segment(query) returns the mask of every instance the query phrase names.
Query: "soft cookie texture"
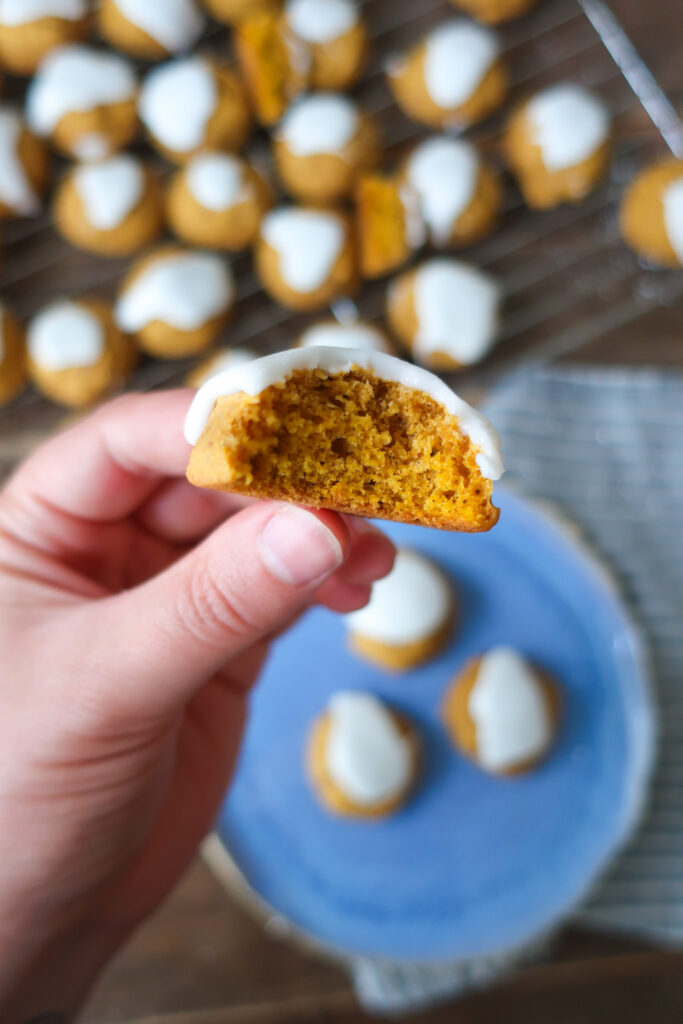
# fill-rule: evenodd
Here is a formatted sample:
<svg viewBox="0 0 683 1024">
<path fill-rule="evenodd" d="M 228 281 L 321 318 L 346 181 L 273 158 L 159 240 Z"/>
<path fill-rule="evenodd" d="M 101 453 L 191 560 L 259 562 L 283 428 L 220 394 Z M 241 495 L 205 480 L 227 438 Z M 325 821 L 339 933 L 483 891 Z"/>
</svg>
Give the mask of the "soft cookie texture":
<svg viewBox="0 0 683 1024">
<path fill-rule="evenodd" d="M 368 48 L 367 32 L 354 0 L 289 0 L 285 5 L 285 21 L 287 29 L 307 50 L 310 63 L 309 76 L 310 84 L 314 89 L 333 90 L 344 90 L 350 88 L 359 78 L 365 64 Z"/>
<path fill-rule="evenodd" d="M 90 0 L 0 0 L 0 65 L 16 74 L 29 75 L 35 71 L 48 53 L 61 45 L 82 40 L 87 36 L 90 20 Z"/>
<path fill-rule="evenodd" d="M 668 159 L 649 166 L 641 171 L 625 191 L 620 208 L 620 229 L 625 242 L 638 254 L 656 265 L 664 267 L 683 267 L 683 160 Z"/>
<path fill-rule="evenodd" d="M 359 655 L 369 661 L 392 671 L 406 671 L 416 667 L 440 652 L 448 642 L 454 623 L 454 601 L 452 587 L 438 566 L 420 552 L 407 548 L 399 548 L 393 568 L 389 575 L 373 584 L 370 601 L 366 607 L 345 616 L 351 648 Z"/>
<path fill-rule="evenodd" d="M 18 111 L 3 103 L 0 107 L 0 218 L 35 215 L 40 211 L 41 196 L 45 189 L 49 163 L 48 154 L 44 143 L 28 129 Z"/>
<path fill-rule="evenodd" d="M 454 5 L 481 22 L 491 24 L 495 24 L 507 21 L 522 16 L 535 7 L 539 0 L 450 0 Z"/>
<path fill-rule="evenodd" d="M 197 393 L 187 416 L 184 434 L 193 447 L 187 472 L 191 484 L 354 514 L 471 532 L 487 530 L 497 523 L 498 511 L 491 503 L 492 483 L 503 471 L 497 434 L 485 418 L 456 396 L 441 379 L 415 366 L 380 352 L 326 347 L 295 348 L 240 365 L 211 378 Z"/>
<path fill-rule="evenodd" d="M 217 350 L 197 365 L 187 374 L 186 381 L 187 386 L 198 389 L 208 380 L 215 375 L 240 364 L 257 358 L 256 354 L 248 348 L 239 347 L 235 348 L 225 348 Z"/>
<path fill-rule="evenodd" d="M 371 694 L 355 691 L 342 691 L 332 697 L 326 709 L 313 724 L 309 737 L 306 758 L 309 779 L 318 798 L 326 809 L 339 816 L 371 819 L 383 817 L 395 812 L 404 803 L 417 780 L 419 772 L 419 738 L 416 728 L 407 716 L 392 709 Z"/>
<path fill-rule="evenodd" d="M 246 18 L 236 29 L 234 35 L 235 51 L 255 115 L 262 125 L 272 126 L 281 119 L 290 103 L 305 90 L 309 82 L 311 62 L 307 48 L 284 27 L 282 15 L 278 12 L 265 11 Z"/>
<path fill-rule="evenodd" d="M 358 248 L 359 268 L 362 277 L 371 279 L 384 276 L 403 265 L 426 241 L 427 231 L 418 194 L 411 186 L 407 185 L 400 174 L 367 173 L 361 176 L 355 191 L 355 222 Z"/>
<path fill-rule="evenodd" d="M 533 769 L 548 753 L 556 734 L 559 716 L 559 691 L 548 675 L 532 667 L 520 653 L 510 647 L 499 647 L 469 661 L 447 690 L 442 703 L 442 720 L 455 747 L 485 771 L 495 775 L 517 775 Z"/>
<path fill-rule="evenodd" d="M 23 391 L 26 381 L 26 364 L 24 331 L 20 324 L 4 305 L 0 303 L 0 406 L 7 404 Z"/>
<path fill-rule="evenodd" d="M 204 29 L 204 19 L 195 0 L 98 0 L 98 22 L 101 35 L 113 46 L 138 58 L 155 61 L 189 49 L 195 44 Z"/>
<path fill-rule="evenodd" d="M 297 344 L 301 347 L 321 346 L 326 347 L 337 347 L 367 351 L 378 351 L 393 354 L 393 347 L 384 331 L 372 324 L 361 321 L 342 323 L 330 319 L 319 321 L 308 327 L 299 337 Z"/>
</svg>

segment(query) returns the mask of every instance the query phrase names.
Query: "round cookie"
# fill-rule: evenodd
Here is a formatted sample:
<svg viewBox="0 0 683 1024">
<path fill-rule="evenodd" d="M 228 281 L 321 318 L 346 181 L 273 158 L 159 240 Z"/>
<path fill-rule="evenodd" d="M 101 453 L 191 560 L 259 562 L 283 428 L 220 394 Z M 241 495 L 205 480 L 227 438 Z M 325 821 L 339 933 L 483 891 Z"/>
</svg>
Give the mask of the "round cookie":
<svg viewBox="0 0 683 1024">
<path fill-rule="evenodd" d="M 59 46 L 84 39 L 88 32 L 90 21 L 90 0 L 0 0 L 0 64 L 9 71 L 21 75 L 29 75 L 35 72 L 47 54 Z"/>
<path fill-rule="evenodd" d="M 137 130 L 136 96 L 137 84 L 132 68 L 125 59 L 111 52 L 99 51 L 77 44 L 60 47 L 48 55 L 28 88 L 26 102 L 27 122 L 37 135 L 49 138 L 54 146 L 65 155 L 83 160 L 101 159 L 122 148 L 132 140 Z"/>
<path fill-rule="evenodd" d="M 299 347 L 321 346 L 326 347 L 337 347 L 367 351 L 378 351 L 394 355 L 394 349 L 384 331 L 369 323 L 361 321 L 357 321 L 349 323 L 340 323 L 332 319 L 319 321 L 310 326 L 300 335 L 297 343 Z"/>
<path fill-rule="evenodd" d="M 372 119 L 359 111 L 356 104 L 346 96 L 333 93 L 317 93 L 300 99 L 289 109 L 274 136 L 274 155 L 278 173 L 286 189 L 298 199 L 316 205 L 331 205 L 351 195 L 361 172 L 375 165 L 380 160 L 381 148 L 378 129 Z"/>
<path fill-rule="evenodd" d="M 404 56 L 393 61 L 387 72 L 389 85 L 398 104 L 407 116 L 435 128 L 452 128 L 473 124 L 488 116 L 501 104 L 507 91 L 507 72 L 500 56 L 498 39 L 493 31 L 463 19 L 447 22 L 437 27 Z"/>
<path fill-rule="evenodd" d="M 213 149 L 233 151 L 239 149 L 247 138 L 251 124 L 251 117 L 243 89 L 237 77 L 231 71 L 211 60 L 200 56 L 191 56 L 170 61 L 149 72 L 143 82 L 140 93 L 139 112 L 153 145 L 167 158 L 180 164 L 200 151 Z"/>
<path fill-rule="evenodd" d="M 204 28 L 204 19 L 194 0 L 99 0 L 98 13 L 98 27 L 103 38 L 114 47 L 141 59 L 156 61 L 191 48 L 199 38 Z"/>
<path fill-rule="evenodd" d="M 474 146 L 467 141 L 444 136 L 434 136 L 419 143 L 405 161 L 403 168 L 403 180 L 416 196 L 431 244 L 436 248 L 458 248 L 472 244 L 489 234 L 496 226 L 502 204 L 502 188 L 498 178 L 482 160 Z"/>
<path fill-rule="evenodd" d="M 215 19 L 226 24 L 235 25 L 252 16 L 260 13 L 277 11 L 282 6 L 282 0 L 203 0 L 204 6 Z"/>
<path fill-rule="evenodd" d="M 179 358 L 202 352 L 210 346 L 228 319 L 234 303 L 234 284 L 231 272 L 219 257 L 213 254 L 186 250 L 176 246 L 167 246 L 148 255 L 137 262 L 124 280 L 115 307 L 116 321 L 122 330 L 135 335 L 140 347 L 149 354 L 161 358 Z"/>
<path fill-rule="evenodd" d="M 43 142 L 26 127 L 18 111 L 4 104 L 0 108 L 0 218 L 36 215 L 40 209 L 40 197 L 45 188 L 49 162 L 48 154 Z"/>
<path fill-rule="evenodd" d="M 620 208 L 620 227 L 622 236 L 626 242 L 638 255 L 659 266 L 666 267 L 683 267 L 683 160 L 667 159 L 650 166 L 641 171 L 625 191 Z"/>
<path fill-rule="evenodd" d="M 531 770 L 544 758 L 553 742 L 558 725 L 560 706 L 558 689 L 548 675 L 535 669 L 514 648 L 498 647 L 470 660 L 448 688 L 442 702 L 442 719 L 454 746 L 485 771 L 495 775 L 517 775 Z"/>
<path fill-rule="evenodd" d="M 187 374 L 186 385 L 197 390 L 208 380 L 215 375 L 242 363 L 250 361 L 257 358 L 256 354 L 249 349 L 242 347 L 235 348 L 225 348 L 217 350 L 197 365 Z"/>
<path fill-rule="evenodd" d="M 551 208 L 565 202 L 578 202 L 594 189 L 607 172 L 610 155 L 610 131 L 609 116 L 602 102 L 582 86 L 568 82 L 551 86 L 522 103 L 512 114 L 507 124 L 503 141 L 504 152 L 528 205 L 537 209 Z"/>
<path fill-rule="evenodd" d="M 443 371 L 454 370 L 480 361 L 491 349 L 498 333 L 501 298 L 500 288 L 491 276 L 475 267 L 457 260 L 442 257 L 428 260 L 398 276 L 389 287 L 387 297 L 387 317 L 391 328 L 416 361 L 429 368 Z"/>
<path fill-rule="evenodd" d="M 370 693 L 343 691 L 333 695 L 326 709 L 313 724 L 310 732 L 306 756 L 309 779 L 321 804 L 328 810 L 339 816 L 370 819 L 384 817 L 399 809 L 416 783 L 419 771 L 419 738 L 416 728 L 407 716 L 394 710 Z"/>
<path fill-rule="evenodd" d="M 4 305 L 0 303 L 0 406 L 7 404 L 23 391 L 26 381 L 26 364 L 24 331 L 20 324 L 7 310 Z"/>
<path fill-rule="evenodd" d="M 83 299 L 57 302 L 45 308 L 31 320 L 27 333 L 28 372 L 33 384 L 43 395 L 60 404 L 75 408 L 89 406 L 122 385 L 134 367 L 137 355 L 133 341 L 116 327 L 110 306 L 101 300 Z"/>
<path fill-rule="evenodd" d="M 70 170 L 60 183 L 56 192 L 53 207 L 54 220 L 58 231 L 74 246 L 100 255 L 118 257 L 127 255 L 154 241 L 160 235 L 163 225 L 163 206 L 161 190 L 156 175 L 137 158 L 129 154 L 118 154 L 101 162 L 79 165 Z"/>
<path fill-rule="evenodd" d="M 355 653 L 369 661 L 391 671 L 408 671 L 425 662 L 443 650 L 452 632 L 454 621 L 454 595 L 450 583 L 437 565 L 419 552 L 409 548 L 399 548 L 391 572 L 373 585 L 370 601 L 364 608 L 345 616 L 350 646 Z"/>
<path fill-rule="evenodd" d="M 273 201 L 270 186 L 257 170 L 243 158 L 225 153 L 207 152 L 196 155 L 173 176 L 167 193 L 166 206 L 169 226 L 178 237 L 189 244 L 207 248 L 240 251 L 251 245 L 256 237 L 262 217 Z"/>
<path fill-rule="evenodd" d="M 359 15 L 358 8 L 354 0 L 288 0 L 285 6 L 285 23 L 290 33 L 306 47 L 310 56 L 310 83 L 313 88 L 325 90 L 346 90 L 357 82 L 364 68 L 369 47 L 366 28 Z"/>
<path fill-rule="evenodd" d="M 277 302 L 289 309 L 305 311 L 318 309 L 338 297 L 352 293 L 357 285 L 356 255 L 348 218 L 342 212 L 283 205 L 267 213 L 261 223 L 255 254 L 257 269 L 264 288 Z"/>
<path fill-rule="evenodd" d="M 453 4 L 479 21 L 488 24 L 496 24 L 517 18 L 527 13 L 536 6 L 539 0 L 450 0 Z"/>
</svg>

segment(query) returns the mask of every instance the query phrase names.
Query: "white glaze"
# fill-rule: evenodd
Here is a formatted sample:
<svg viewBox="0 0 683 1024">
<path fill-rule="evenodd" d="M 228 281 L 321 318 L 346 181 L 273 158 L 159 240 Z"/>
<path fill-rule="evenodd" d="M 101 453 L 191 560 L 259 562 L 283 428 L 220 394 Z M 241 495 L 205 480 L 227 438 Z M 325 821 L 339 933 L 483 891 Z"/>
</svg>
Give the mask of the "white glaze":
<svg viewBox="0 0 683 1024">
<path fill-rule="evenodd" d="M 26 216 L 36 214 L 40 208 L 40 202 L 19 156 L 18 145 L 23 129 L 23 122 L 18 112 L 3 105 L 0 109 L 0 200 L 15 213 Z"/>
<path fill-rule="evenodd" d="M 683 171 L 680 177 L 669 184 L 665 190 L 662 198 L 663 212 L 666 230 L 669 241 L 680 263 L 683 264 Z"/>
<path fill-rule="evenodd" d="M 110 151 L 110 142 L 105 136 L 100 133 L 87 133 L 82 135 L 71 144 L 71 151 L 73 156 L 78 160 L 83 162 L 98 161 L 102 160 L 108 156 Z"/>
<path fill-rule="evenodd" d="M 435 136 L 418 145 L 409 158 L 406 170 L 408 182 L 418 195 L 422 215 L 428 227 L 432 241 L 438 245 L 446 245 L 458 220 L 471 203 L 475 192 L 480 162 L 475 148 L 468 142 L 443 136 Z"/>
<path fill-rule="evenodd" d="M 31 23 L 46 18 L 57 18 L 67 21 L 78 21 L 88 13 L 88 0 L 0 0 L 0 24 L 7 26 L 17 26 Z"/>
<path fill-rule="evenodd" d="M 137 332 L 153 321 L 159 320 L 178 330 L 193 331 L 228 310 L 233 301 L 234 285 L 229 269 L 218 256 L 201 252 L 179 252 L 161 256 L 148 264 L 120 295 L 115 308 L 116 321 L 123 331 Z"/>
<path fill-rule="evenodd" d="M 252 184 L 246 177 L 244 171 L 244 162 L 239 158 L 230 154 L 212 152 L 199 154 L 188 163 L 185 171 L 187 188 L 198 204 L 214 212 L 221 212 L 249 199 L 254 193 Z"/>
<path fill-rule="evenodd" d="M 580 85 L 573 83 L 559 83 L 539 93 L 529 101 L 526 111 L 531 126 L 533 141 L 540 147 L 543 163 L 548 170 L 556 171 L 576 166 L 591 156 L 606 139 L 609 131 L 609 116 L 602 102 Z"/>
<path fill-rule="evenodd" d="M 292 289 L 303 294 L 313 292 L 326 282 L 341 252 L 346 239 L 344 223 L 337 217 L 325 211 L 292 206 L 279 208 L 266 214 L 261 223 L 261 234 L 264 241 L 276 251 L 279 257 L 279 271 L 284 282 Z"/>
<path fill-rule="evenodd" d="M 109 231 L 118 227 L 138 204 L 143 197 L 145 184 L 145 175 L 139 161 L 129 154 L 119 154 L 103 162 L 84 165 L 76 169 L 73 176 L 74 184 L 89 223 L 98 230 Z"/>
<path fill-rule="evenodd" d="M 198 389 L 208 380 L 217 374 L 243 363 L 251 361 L 257 357 L 253 351 L 243 347 L 219 350 L 204 365 L 204 371 L 201 377 L 195 385 Z"/>
<path fill-rule="evenodd" d="M 485 355 L 494 343 L 498 326 L 500 290 L 491 278 L 477 268 L 453 259 L 439 258 L 426 261 L 417 268 L 414 279 L 414 300 L 418 326 L 414 344 L 414 355 L 427 361 L 434 352 L 445 353 L 463 365 L 475 363 Z"/>
<path fill-rule="evenodd" d="M 200 36 L 204 26 L 204 20 L 193 0 L 114 0 L 116 6 L 125 18 L 144 32 L 170 53 L 176 53 L 190 48 Z"/>
<path fill-rule="evenodd" d="M 340 154 L 357 132 L 359 120 L 358 113 L 355 105 L 348 97 L 333 93 L 317 93 L 299 100 L 292 105 L 286 114 L 278 130 L 278 137 L 294 155 L 303 157 L 319 154 Z"/>
<path fill-rule="evenodd" d="M 438 377 L 422 368 L 382 352 L 324 347 L 307 347 L 291 349 L 258 359 L 215 376 L 199 390 L 188 412 L 185 423 L 185 437 L 192 446 L 197 443 L 208 421 L 215 402 L 219 397 L 239 393 L 257 395 L 274 384 L 286 381 L 295 370 L 321 369 L 330 375 L 346 373 L 356 366 L 380 378 L 425 392 L 457 418 L 460 430 L 478 450 L 477 463 L 483 476 L 492 480 L 498 479 L 503 472 L 498 434 L 486 417 L 463 401 Z"/>
<path fill-rule="evenodd" d="M 428 638 L 441 630 L 451 614 L 452 592 L 446 578 L 432 561 L 420 553 L 409 548 L 399 548 L 392 571 L 387 576 L 373 584 L 370 601 L 364 608 L 345 616 L 347 626 L 353 634 L 369 638 L 383 644 L 401 646 Z"/>
<path fill-rule="evenodd" d="M 537 676 L 521 655 L 512 648 L 498 647 L 483 656 L 478 671 L 476 681 L 468 698 L 468 709 L 476 728 L 477 758 L 482 767 L 493 772 L 509 770 L 541 755 L 548 747 L 552 738 L 552 723 L 549 708 Z"/>
<path fill-rule="evenodd" d="M 50 305 L 34 317 L 30 323 L 27 334 L 28 351 L 32 360 L 41 367 L 52 372 L 58 372 L 68 369 L 91 367 L 100 360 L 105 350 L 105 333 L 100 320 L 88 309 L 75 302 L 62 301 Z"/>
<path fill-rule="evenodd" d="M 333 321 L 322 321 L 311 326 L 304 331 L 299 340 L 299 346 L 304 347 L 317 346 L 380 351 L 391 354 L 392 349 L 383 332 L 369 324 L 365 323 L 340 324 Z"/>
<path fill-rule="evenodd" d="M 493 32 L 473 22 L 462 20 L 456 20 L 440 26 L 428 35 L 425 40 L 424 77 L 426 87 L 432 100 L 446 110 L 460 106 L 472 96 L 498 55 L 499 47 L 497 38 Z"/>
<path fill-rule="evenodd" d="M 345 796 L 358 805 L 372 806 L 397 796 L 410 785 L 413 766 L 413 759 L 410 744 L 400 731 L 392 714 L 377 698 L 367 693 L 344 691 L 334 695 L 328 704 L 329 726 L 324 755 L 327 774 Z"/>
<path fill-rule="evenodd" d="M 207 125 L 216 108 L 217 100 L 217 88 L 213 69 L 207 61 L 200 57 L 193 56 L 168 62 L 148 73 L 141 88 L 139 104 L 139 112 L 141 119 L 152 136 L 168 149 L 180 153 L 192 151 L 202 144 L 205 138 Z"/>
<path fill-rule="evenodd" d="M 289 0 L 286 6 L 286 15 L 289 27 L 300 39 L 312 44 L 327 43 L 350 31 L 358 23 L 358 12 L 352 0 Z"/>
</svg>

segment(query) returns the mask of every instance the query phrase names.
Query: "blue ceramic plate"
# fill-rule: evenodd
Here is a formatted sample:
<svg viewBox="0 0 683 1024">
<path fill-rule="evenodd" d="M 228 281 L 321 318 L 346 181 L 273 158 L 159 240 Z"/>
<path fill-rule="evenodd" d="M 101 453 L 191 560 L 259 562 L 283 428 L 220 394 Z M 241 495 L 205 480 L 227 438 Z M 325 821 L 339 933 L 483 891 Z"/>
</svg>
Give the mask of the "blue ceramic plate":
<svg viewBox="0 0 683 1024">
<path fill-rule="evenodd" d="M 426 552 L 450 574 L 459 595 L 460 626 L 451 646 L 441 657 L 409 675 L 388 676 L 357 659 L 347 650 L 343 620 L 325 610 L 315 609 L 278 642 L 253 699 L 252 713 L 236 780 L 217 821 L 217 834 L 253 891 L 306 934 L 343 953 L 426 960 L 464 957 L 507 950 L 536 937 L 567 914 L 595 880 L 636 822 L 651 761 L 652 714 L 639 644 L 628 617 L 609 580 L 566 531 L 532 505 L 500 489 L 501 523 L 489 534 L 467 536 L 396 524 L 384 525 L 394 541 Z M 368 688 L 410 713 L 422 730 L 426 754 L 424 776 L 414 798 L 393 818 L 373 823 L 335 819 L 320 808 L 309 787 L 302 762 L 307 730 L 332 693 L 341 688 Z M 536 772 L 514 780 L 496 780 L 485 775 L 453 752 L 439 722 L 438 707 L 444 688 L 468 657 L 499 643 L 515 645 L 560 680 L 565 697 L 562 729 L 551 757 Z"/>
</svg>

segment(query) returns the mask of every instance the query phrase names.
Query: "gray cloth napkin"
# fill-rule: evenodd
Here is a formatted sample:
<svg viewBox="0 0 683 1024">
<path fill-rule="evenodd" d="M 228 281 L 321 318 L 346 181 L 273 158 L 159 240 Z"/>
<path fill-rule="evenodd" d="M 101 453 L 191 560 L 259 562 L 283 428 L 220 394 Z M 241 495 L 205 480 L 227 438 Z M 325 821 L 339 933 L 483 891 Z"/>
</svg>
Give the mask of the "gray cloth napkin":
<svg viewBox="0 0 683 1024">
<path fill-rule="evenodd" d="M 683 376 L 658 371 L 602 368 L 560 367 L 521 372 L 503 381 L 490 394 L 484 409 L 501 433 L 507 471 L 527 495 L 550 503 L 581 528 L 588 543 L 609 564 L 649 642 L 655 697 L 660 709 L 660 749 L 649 804 L 637 834 L 573 919 L 582 925 L 647 937 L 659 942 L 683 944 Z M 360 1002 L 371 1011 L 386 1014 L 406 1012 L 495 981 L 542 951 L 542 943 L 506 955 L 438 965 L 403 964 L 364 958 L 350 964 Z"/>
</svg>

